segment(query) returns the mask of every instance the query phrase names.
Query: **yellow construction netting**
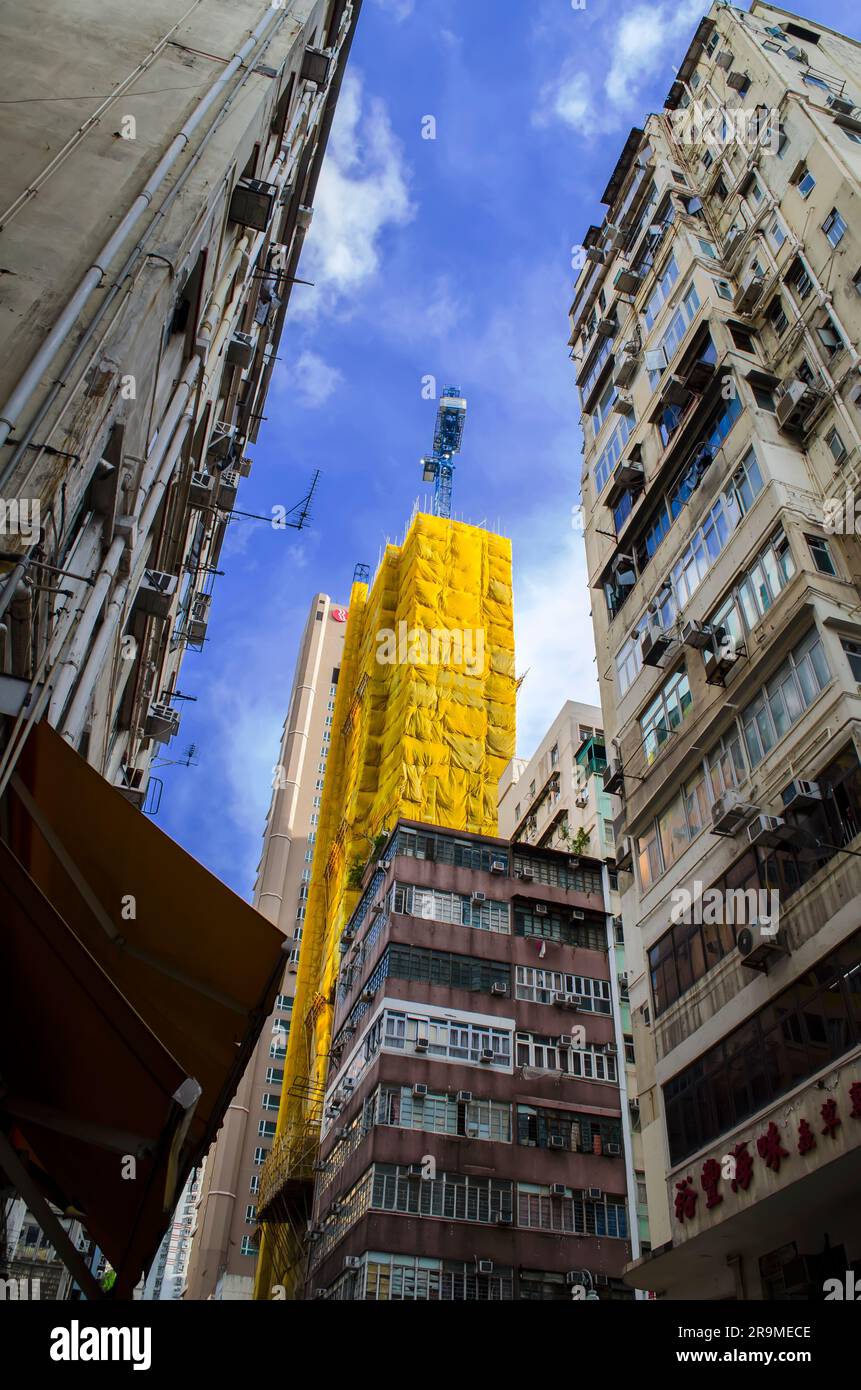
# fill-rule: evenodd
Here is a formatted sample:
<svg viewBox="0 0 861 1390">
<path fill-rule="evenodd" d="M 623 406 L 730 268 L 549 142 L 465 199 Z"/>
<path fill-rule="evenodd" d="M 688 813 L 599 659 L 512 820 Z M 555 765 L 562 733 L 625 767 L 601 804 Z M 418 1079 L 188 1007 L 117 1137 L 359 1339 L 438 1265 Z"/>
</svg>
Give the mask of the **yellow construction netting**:
<svg viewBox="0 0 861 1390">
<path fill-rule="evenodd" d="M 350 866 L 368 861 L 375 836 L 404 818 L 485 834 L 497 833 L 497 782 L 515 752 L 515 673 L 510 541 L 481 529 L 439 517 L 417 513 L 401 546 L 388 545 L 370 593 L 366 584 L 353 585 L 299 964 L 276 1139 L 263 1177 L 261 1198 L 288 1173 L 292 1181 L 307 1182 L 307 1134 L 320 1119 L 328 1062 L 341 933 L 356 904 L 359 889 L 349 887 Z M 274 1284 L 296 1285 L 296 1271 L 283 1267 L 297 1241 L 265 1225 L 254 1296 L 267 1299 Z"/>
</svg>

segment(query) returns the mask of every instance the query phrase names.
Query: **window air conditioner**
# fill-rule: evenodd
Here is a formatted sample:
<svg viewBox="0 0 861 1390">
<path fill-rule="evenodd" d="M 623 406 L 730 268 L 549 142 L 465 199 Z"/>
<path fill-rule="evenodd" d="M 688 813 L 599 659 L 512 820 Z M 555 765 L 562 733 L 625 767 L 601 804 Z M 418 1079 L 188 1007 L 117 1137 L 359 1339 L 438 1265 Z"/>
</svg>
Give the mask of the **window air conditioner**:
<svg viewBox="0 0 861 1390">
<path fill-rule="evenodd" d="M 601 1200 L 603 1197 L 603 1190 L 596 1187 L 588 1187 L 588 1196 L 590 1200 Z"/>
<path fill-rule="evenodd" d="M 783 791 L 782 800 L 784 810 L 800 811 L 813 808 L 823 800 L 823 793 L 819 783 L 802 779 L 793 779 Z"/>
<path fill-rule="evenodd" d="M 477 1259 L 476 1262 L 477 1271 L 479 1274 L 488 1275 L 492 1274 L 494 1270 L 494 1264 L 492 1260 L 482 1259 Z"/>
<path fill-rule="evenodd" d="M 498 981 L 491 984 L 491 994 L 497 996 L 508 996 L 508 984 Z"/>
<path fill-rule="evenodd" d="M 757 923 L 740 928 L 737 935 L 736 946 L 742 966 L 767 972 L 769 962 L 781 956 L 790 954 L 784 942 L 779 940 L 773 931 L 773 925 L 770 921 Z"/>
<path fill-rule="evenodd" d="M 428 1094 L 428 1086 L 424 1083 L 414 1083 L 412 1087 L 412 1095 L 416 1098 L 425 1098 Z"/>
<path fill-rule="evenodd" d="M 428 1050 L 429 1046 L 429 1039 L 424 1037 L 420 1037 L 415 1040 L 415 1050 L 418 1052 L 423 1052 Z"/>
<path fill-rule="evenodd" d="M 496 1054 L 490 1049 L 482 1049 L 479 1055 L 479 1061 L 483 1064 L 493 1063 L 496 1059 Z"/>
<path fill-rule="evenodd" d="M 470 1103 L 473 1098 L 473 1094 L 471 1091 L 463 1090 L 456 1093 L 456 1101 L 463 1104 Z"/>
<path fill-rule="evenodd" d="M 788 835 L 792 835 L 792 828 L 787 826 L 783 818 L 765 814 L 758 814 L 747 827 L 748 842 L 751 846 L 776 847 L 785 842 Z"/>
<path fill-rule="evenodd" d="M 490 869 L 491 874 L 505 874 L 507 870 L 507 866 L 505 861 L 500 859 L 491 860 Z"/>
<path fill-rule="evenodd" d="M 547 905 L 543 903 L 536 903 L 533 910 L 535 914 L 540 916 L 547 915 L 548 911 Z"/>
<path fill-rule="evenodd" d="M 620 1156 L 622 1152 L 621 1145 L 617 1143 L 608 1143 L 606 1147 L 606 1151 L 609 1156 Z"/>
<path fill-rule="evenodd" d="M 150 707 L 145 724 L 145 735 L 158 743 L 165 744 L 178 733 L 180 721 L 180 711 L 166 704 L 154 703 Z"/>
<path fill-rule="evenodd" d="M 585 912 L 580 909 L 572 909 L 571 915 L 572 921 L 585 921 Z"/>
<path fill-rule="evenodd" d="M 477 890 L 472 892 L 471 897 L 471 901 L 474 903 L 482 903 L 486 901 L 486 893 Z"/>
<path fill-rule="evenodd" d="M 146 569 L 135 598 L 135 607 L 148 615 L 160 618 L 168 618 L 178 583 L 177 576 L 151 569 Z"/>
<path fill-rule="evenodd" d="M 240 179 L 232 193 L 229 206 L 228 217 L 230 221 L 261 231 L 265 231 L 270 221 L 274 208 L 278 191 L 276 185 L 253 179 Z"/>
<path fill-rule="evenodd" d="M 567 1190 L 565 1185 L 560 1183 L 552 1183 L 550 1186 L 550 1195 L 562 1197 L 566 1196 Z"/>
<path fill-rule="evenodd" d="M 353 1271 L 361 1269 L 362 1265 L 361 1257 L 349 1255 L 344 1257 L 344 1269 Z"/>
<path fill-rule="evenodd" d="M 202 508 L 210 505 L 212 500 L 213 486 L 213 477 L 206 469 L 194 471 L 191 476 L 189 491 L 189 504 L 193 507 Z"/>
<path fill-rule="evenodd" d="M 547 1143 L 548 1147 L 557 1150 L 565 1149 L 567 1147 L 565 1143 L 564 1138 L 560 1135 L 549 1135 Z"/>
</svg>

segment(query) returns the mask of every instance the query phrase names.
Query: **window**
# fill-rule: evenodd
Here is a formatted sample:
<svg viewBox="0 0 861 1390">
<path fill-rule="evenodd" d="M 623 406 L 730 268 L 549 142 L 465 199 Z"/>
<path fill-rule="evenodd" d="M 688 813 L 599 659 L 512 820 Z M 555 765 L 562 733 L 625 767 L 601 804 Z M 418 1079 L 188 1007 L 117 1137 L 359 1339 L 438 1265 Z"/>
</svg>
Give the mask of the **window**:
<svg viewBox="0 0 861 1390">
<path fill-rule="evenodd" d="M 573 1189 L 566 1189 L 566 1195 L 551 1195 L 550 1187 L 524 1183 L 517 1183 L 518 1223 L 519 1227 L 569 1234 L 612 1237 L 626 1239 L 628 1233 L 626 1208 L 623 1199 L 606 1196 L 594 1201 L 575 1198 Z"/>
<path fill-rule="evenodd" d="M 846 655 L 853 677 L 856 681 L 861 682 L 861 645 L 857 642 L 847 639 L 841 639 L 841 643 L 843 650 Z"/>
<path fill-rule="evenodd" d="M 536 967 L 516 966 L 515 998 L 541 1004 L 554 1004 L 556 993 L 576 996 L 582 1011 L 606 1014 L 611 1012 L 609 983 L 604 980 Z"/>
<path fill-rule="evenodd" d="M 594 466 L 593 474 L 595 483 L 596 495 L 600 494 L 610 477 L 621 455 L 625 444 L 636 422 L 632 415 L 623 415 L 608 437 L 605 445 Z"/>
<path fill-rule="evenodd" d="M 826 443 L 830 451 L 835 462 L 839 464 L 845 460 L 847 452 L 843 441 L 836 428 L 832 428 L 826 436 Z"/>
<path fill-rule="evenodd" d="M 783 307 L 780 297 L 776 296 L 769 305 L 766 314 L 773 331 L 780 337 L 790 325 Z"/>
<path fill-rule="evenodd" d="M 788 541 L 782 528 L 778 528 L 749 570 L 739 577 L 730 594 L 708 620 L 712 628 L 721 629 L 739 645 L 743 642 L 746 630 L 751 632 L 771 606 L 782 589 L 796 571 Z"/>
<path fill-rule="evenodd" d="M 245 1220 L 247 1224 L 256 1224 L 256 1205 L 250 1204 L 246 1206 Z"/>
<path fill-rule="evenodd" d="M 254 1242 L 254 1237 L 246 1235 L 242 1237 L 240 1252 L 242 1256 L 251 1256 L 256 1257 L 259 1252 L 257 1245 Z"/>
<path fill-rule="evenodd" d="M 816 185 L 816 180 L 809 170 L 805 167 L 797 186 L 800 196 L 806 199 Z"/>
<path fill-rule="evenodd" d="M 730 322 L 729 327 L 731 336 L 736 347 L 741 351 L 754 356 L 756 351 L 753 336 L 750 331 Z"/>
<path fill-rule="evenodd" d="M 816 569 L 821 573 L 836 577 L 836 570 L 827 541 L 824 537 L 805 535 Z"/>
<path fill-rule="evenodd" d="M 260 1147 L 256 1147 L 254 1155 L 254 1163 L 259 1166 L 263 1164 L 270 1151 L 266 1148 Z"/>
<path fill-rule="evenodd" d="M 857 982 L 861 958 L 861 934 L 857 933 L 778 995 L 768 1004 L 663 1086 L 671 1165 L 676 1164 L 718 1138 L 834 1062 L 859 1044 L 861 1029 Z"/>
<path fill-rule="evenodd" d="M 550 753 L 550 764 L 552 768 L 558 766 L 559 760 L 559 753 L 558 744 L 554 744 Z"/>
<path fill-rule="evenodd" d="M 785 232 L 780 221 L 779 217 L 775 216 L 770 225 L 768 231 L 768 237 L 775 249 L 779 249 L 783 244 L 785 240 Z"/>
<path fill-rule="evenodd" d="M 802 642 L 797 645 L 775 675 L 743 710 L 740 718 L 746 751 L 751 769 L 756 767 L 811 704 L 831 678 L 818 630 L 814 628 Z"/>
<path fill-rule="evenodd" d="M 861 135 L 845 126 L 841 126 L 839 127 L 848 139 L 854 143 L 861 144 Z"/>
<path fill-rule="evenodd" d="M 718 259 L 716 250 L 711 242 L 701 238 L 697 238 L 697 242 L 701 253 L 712 259 Z"/>
<path fill-rule="evenodd" d="M 648 763 L 652 763 L 672 732 L 680 726 L 691 706 L 691 695 L 686 671 L 683 667 L 670 678 L 639 720 L 645 754 Z"/>
<path fill-rule="evenodd" d="M 822 229 L 831 245 L 835 248 L 842 239 L 847 229 L 845 221 L 837 208 L 833 208 L 824 222 Z"/>
<path fill-rule="evenodd" d="M 771 391 L 762 386 L 752 382 L 750 384 L 757 405 L 762 409 L 774 413 L 776 409 L 774 399 Z"/>
<path fill-rule="evenodd" d="M 808 297 L 813 288 L 813 281 L 803 262 L 800 257 L 796 257 L 787 276 L 787 281 L 793 288 L 802 301 Z"/>
<path fill-rule="evenodd" d="M 651 330 L 662 307 L 669 297 L 670 289 L 677 279 L 679 272 L 675 256 L 671 255 L 661 272 L 656 285 L 645 306 L 644 315 L 647 329 Z"/>
<path fill-rule="evenodd" d="M 258 1137 L 268 1139 L 274 1139 L 276 1134 L 277 1123 L 274 1121 L 261 1120 L 258 1124 Z"/>
<path fill-rule="evenodd" d="M 715 285 L 719 296 L 724 299 L 731 301 L 734 297 L 734 292 L 729 281 L 722 279 L 717 279 L 713 282 Z"/>
<path fill-rule="evenodd" d="M 845 345 L 841 336 L 830 319 L 826 319 L 825 325 L 816 328 L 816 333 L 828 357 L 832 357 L 842 350 Z"/>
</svg>

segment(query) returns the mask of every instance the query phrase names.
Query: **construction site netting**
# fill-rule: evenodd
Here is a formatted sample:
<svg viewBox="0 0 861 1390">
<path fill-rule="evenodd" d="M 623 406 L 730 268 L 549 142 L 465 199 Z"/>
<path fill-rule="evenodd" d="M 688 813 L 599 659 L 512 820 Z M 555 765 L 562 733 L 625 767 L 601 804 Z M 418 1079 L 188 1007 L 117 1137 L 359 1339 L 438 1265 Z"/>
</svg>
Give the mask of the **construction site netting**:
<svg viewBox="0 0 861 1390">
<path fill-rule="evenodd" d="M 488 835 L 497 833 L 497 783 L 515 751 L 515 673 L 510 541 L 465 523 L 419 513 L 414 517 L 402 546 L 388 545 L 372 586 L 353 585 L 301 948 L 276 1139 L 262 1174 L 259 1204 L 262 1238 L 255 1297 L 268 1298 L 275 1283 L 297 1290 L 296 1261 L 309 1205 L 331 1039 L 340 936 L 359 898 L 358 870 L 370 860 L 376 838 L 402 818 Z"/>
</svg>

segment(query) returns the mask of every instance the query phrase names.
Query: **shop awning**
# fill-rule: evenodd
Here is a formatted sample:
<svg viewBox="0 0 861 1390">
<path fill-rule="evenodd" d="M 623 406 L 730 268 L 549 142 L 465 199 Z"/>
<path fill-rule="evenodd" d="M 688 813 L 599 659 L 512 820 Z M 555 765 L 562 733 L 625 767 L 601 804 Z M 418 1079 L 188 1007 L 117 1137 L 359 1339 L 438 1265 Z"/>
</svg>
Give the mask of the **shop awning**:
<svg viewBox="0 0 861 1390">
<path fill-rule="evenodd" d="M 46 724 L 38 725 L 28 740 L 8 796 L 8 845 L 0 845 L 0 949 L 5 997 L 0 1024 L 0 1122 L 53 1203 L 76 1211 L 118 1272 L 116 1294 L 127 1296 L 155 1252 L 185 1177 L 213 1140 L 271 1007 L 284 969 L 283 935 L 135 809 Z M 124 1154 L 136 1158 L 137 1178 L 128 1178 Z"/>
</svg>

